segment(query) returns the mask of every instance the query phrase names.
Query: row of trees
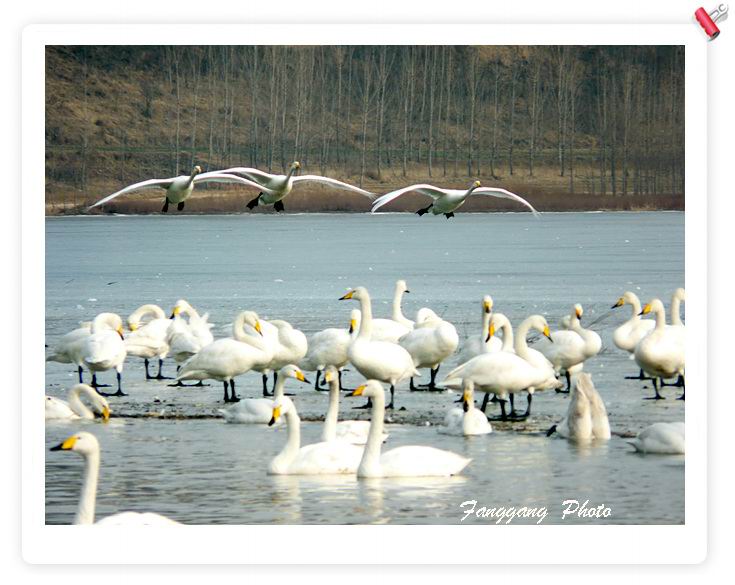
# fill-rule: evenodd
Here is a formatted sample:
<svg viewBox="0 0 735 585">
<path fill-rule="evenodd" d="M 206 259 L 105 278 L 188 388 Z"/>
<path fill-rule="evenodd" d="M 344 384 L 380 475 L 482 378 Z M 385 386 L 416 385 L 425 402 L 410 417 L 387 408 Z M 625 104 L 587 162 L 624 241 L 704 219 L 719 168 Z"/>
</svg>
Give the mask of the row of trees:
<svg viewBox="0 0 735 585">
<path fill-rule="evenodd" d="M 118 169 L 123 180 L 127 161 L 155 176 L 187 172 L 195 162 L 212 168 L 244 164 L 278 171 L 294 160 L 323 173 L 334 171 L 362 183 L 400 177 L 491 177 L 555 175 L 570 191 L 617 195 L 684 192 L 683 48 L 672 46 L 518 46 L 496 47 L 450 46 L 167 46 L 163 47 L 50 47 L 48 57 L 72 64 L 67 87 L 82 111 L 64 127 L 64 102 L 49 102 L 47 109 L 48 172 L 54 177 L 54 152 L 63 152 L 63 162 L 73 161 L 77 181 L 84 190 L 90 168 Z M 97 89 L 111 80 L 120 80 L 119 88 L 99 95 Z M 48 67 L 47 82 L 53 85 L 56 69 Z"/>
</svg>

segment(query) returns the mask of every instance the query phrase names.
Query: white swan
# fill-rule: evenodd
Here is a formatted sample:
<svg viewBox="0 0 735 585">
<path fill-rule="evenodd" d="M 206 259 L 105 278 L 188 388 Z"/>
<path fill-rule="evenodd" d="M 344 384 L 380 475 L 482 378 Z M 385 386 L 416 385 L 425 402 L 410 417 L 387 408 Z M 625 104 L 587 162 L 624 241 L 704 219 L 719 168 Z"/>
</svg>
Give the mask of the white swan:
<svg viewBox="0 0 735 585">
<path fill-rule="evenodd" d="M 177 374 L 181 364 L 196 354 L 204 347 L 210 344 L 215 340 L 211 330 L 214 325 L 208 321 L 208 312 L 201 316 L 194 307 L 185 300 L 179 299 L 174 306 L 170 317 L 172 321 L 169 327 L 167 335 L 167 342 L 169 346 L 169 353 L 177 363 Z M 183 386 L 183 382 L 179 381 L 171 386 Z M 195 385 L 202 386 L 201 380 Z M 188 321 L 183 318 L 188 316 Z"/>
<path fill-rule="evenodd" d="M 316 371 L 315 389 L 319 389 L 319 382 L 321 374 L 328 366 L 333 366 L 337 369 L 341 384 L 341 370 L 349 361 L 347 354 L 348 348 L 356 331 L 359 326 L 360 316 L 359 310 L 353 309 L 350 315 L 350 324 L 348 329 L 338 328 L 329 328 L 319 331 L 308 338 L 308 348 L 305 357 L 299 362 L 299 366 L 306 371 Z"/>
<path fill-rule="evenodd" d="M 55 397 L 45 396 L 45 420 L 76 420 L 81 419 L 94 420 L 97 413 L 105 422 L 109 419 L 110 413 L 110 408 L 106 399 L 98 394 L 96 390 L 89 385 L 80 383 L 73 386 L 70 390 L 68 396 L 68 401 L 64 401 Z M 87 407 L 82 401 L 80 397 L 83 393 L 89 400 L 94 411 Z"/>
<path fill-rule="evenodd" d="M 475 408 L 474 401 L 474 382 L 468 379 L 463 381 L 463 385 L 462 408 L 452 408 L 446 414 L 444 422 L 445 428 L 438 431 L 443 434 L 469 436 L 488 434 L 492 432 L 492 427 L 485 414 L 481 411 Z"/>
<path fill-rule="evenodd" d="M 635 348 L 642 338 L 650 332 L 655 326 L 655 321 L 648 319 L 642 319 L 640 315 L 641 309 L 641 304 L 639 299 L 636 294 L 630 291 L 626 291 L 611 308 L 615 309 L 629 303 L 632 309 L 631 317 L 622 325 L 615 329 L 613 333 L 613 342 L 619 348 L 629 353 L 631 359 L 634 359 Z M 639 374 L 638 379 L 645 379 L 642 369 Z"/>
<path fill-rule="evenodd" d="M 475 181 L 468 190 L 439 188 L 429 184 L 416 184 L 388 193 L 377 198 L 374 202 L 372 208 L 373 213 L 383 206 L 404 194 L 414 191 L 430 197 L 433 201 L 430 205 L 415 212 L 420 216 L 430 211 L 435 215 L 444 215 L 448 218 L 453 217 L 456 210 L 463 205 L 467 197 L 471 195 L 485 195 L 513 200 L 520 203 L 529 209 L 535 215 L 539 215 L 532 205 L 520 196 L 501 188 L 494 188 L 482 187 L 480 181 Z"/>
<path fill-rule="evenodd" d="M 640 432 L 637 437 L 629 442 L 637 451 L 646 454 L 685 454 L 685 426 L 684 422 L 665 423 L 659 422 L 651 425 Z"/>
<path fill-rule="evenodd" d="M 425 446 L 403 446 L 381 453 L 385 411 L 385 391 L 377 380 L 369 380 L 366 384 L 358 387 L 351 395 L 368 397 L 372 403 L 372 410 L 369 436 L 357 472 L 358 478 L 449 476 L 459 474 L 472 460 L 449 451 Z"/>
<path fill-rule="evenodd" d="M 399 279 L 395 285 L 394 296 L 392 306 L 392 312 L 391 319 L 396 322 L 412 330 L 415 326 L 415 322 L 405 317 L 402 310 L 402 301 L 404 293 L 410 293 L 410 291 L 405 280 Z M 374 332 L 375 330 L 375 320 L 374 321 Z"/>
<path fill-rule="evenodd" d="M 100 449 L 98 441 L 95 436 L 87 432 L 79 432 L 69 437 L 50 451 L 72 451 L 82 456 L 85 463 L 84 476 L 78 508 L 73 523 L 79 525 L 95 523 L 96 497 L 100 463 Z M 137 526 L 144 525 L 172 525 L 178 523 L 162 515 L 151 513 L 124 512 L 103 518 L 96 524 Z"/>
<path fill-rule="evenodd" d="M 399 339 L 399 345 L 408 351 L 412 358 L 416 369 L 425 368 L 430 368 L 430 381 L 426 388 L 428 390 L 436 390 L 436 376 L 441 363 L 455 353 L 459 343 L 459 338 L 455 327 L 451 323 L 437 317 L 433 319 L 424 319 L 412 330 Z M 416 390 L 411 377 L 410 390 Z"/>
<path fill-rule="evenodd" d="M 86 338 L 91 334 L 91 322 L 84 322 L 77 328 L 62 336 L 53 351 L 53 353 L 46 358 L 46 362 L 72 363 L 77 366 L 78 378 L 79 383 L 83 383 L 83 351 Z"/>
<path fill-rule="evenodd" d="M 571 387 L 571 375 L 581 371 L 584 362 L 597 354 L 601 349 L 601 338 L 596 332 L 582 327 L 580 321 L 584 311 L 580 304 L 575 304 L 570 315 L 570 325 L 568 330 L 563 329 L 552 332 L 549 339 L 552 343 L 541 341 L 539 349 L 552 364 L 557 373 L 564 373 L 567 381 L 567 393 Z"/>
<path fill-rule="evenodd" d="M 85 337 L 82 349 L 82 360 L 87 369 L 93 374 L 92 385 L 96 386 L 96 373 L 116 369 L 117 385 L 117 392 L 112 396 L 124 396 L 121 386 L 121 376 L 125 359 L 127 354 L 124 340 L 122 319 L 115 313 L 101 313 L 95 317 L 92 323 L 89 336 Z"/>
<path fill-rule="evenodd" d="M 469 336 L 464 343 L 461 351 L 458 357 L 458 363 L 462 364 L 479 355 L 493 352 L 500 351 L 502 346 L 502 341 L 497 337 L 493 335 L 488 337 L 488 333 L 493 307 L 493 298 L 489 295 L 484 295 L 481 306 L 481 327 L 479 333 Z"/>
<path fill-rule="evenodd" d="M 645 372 L 654 378 L 652 382 L 656 394 L 650 399 L 663 399 L 659 392 L 657 378 L 670 378 L 680 376 L 684 380 L 685 370 L 685 331 L 684 326 L 667 326 L 666 321 L 666 314 L 663 304 L 660 299 L 653 299 L 650 303 L 646 304 L 641 311 L 642 316 L 654 312 L 656 325 L 636 346 L 634 355 L 636 363 Z M 684 399 L 684 393 L 680 398 Z"/>
<path fill-rule="evenodd" d="M 227 409 L 221 409 L 219 410 L 226 422 L 230 423 L 251 424 L 267 424 L 271 419 L 273 402 L 284 395 L 286 382 L 290 377 L 304 383 L 311 383 L 305 377 L 300 368 L 294 365 L 287 365 L 279 370 L 279 375 L 274 390 L 274 399 L 266 398 L 245 399 Z"/>
<path fill-rule="evenodd" d="M 236 167 L 223 170 L 218 172 L 228 175 L 241 176 L 261 187 L 261 193 L 247 204 L 248 209 L 252 209 L 260 204 L 265 205 L 273 205 L 275 210 L 280 212 L 284 210 L 283 200 L 291 191 L 295 184 L 311 182 L 318 183 L 361 194 L 373 200 L 374 195 L 367 191 L 349 184 L 328 177 L 316 175 L 308 175 L 294 176 L 294 174 L 301 166 L 297 160 L 290 165 L 287 175 L 272 174 L 254 168 Z"/>
<path fill-rule="evenodd" d="M 340 300 L 354 299 L 360 301 L 361 311 L 361 320 L 359 332 L 350 345 L 348 351 L 349 360 L 366 379 L 374 379 L 390 384 L 391 401 L 388 407 L 393 409 L 395 385 L 406 379 L 419 374 L 413 363 L 413 359 L 406 349 L 398 345 L 389 342 L 372 340 L 372 325 L 373 325 L 371 300 L 368 291 L 363 287 L 359 287 L 346 293 Z"/>
<path fill-rule="evenodd" d="M 607 412 L 603 400 L 595 388 L 590 373 L 580 373 L 575 379 L 574 387 L 570 395 L 570 401 L 565 418 L 557 425 L 552 426 L 547 433 L 548 437 L 555 431 L 561 436 L 568 439 L 583 441 L 595 440 L 610 440 L 611 434 Z"/>
<path fill-rule="evenodd" d="M 131 333 L 126 336 L 125 342 L 127 353 L 144 359 L 146 379 L 169 379 L 162 375 L 162 368 L 163 360 L 167 357 L 169 350 L 168 340 L 169 332 L 172 322 L 158 305 L 152 304 L 145 304 L 134 311 L 128 318 L 128 327 Z M 149 374 L 149 361 L 153 358 L 158 358 L 158 373 L 155 377 Z M 151 320 L 143 321 L 146 316 L 151 316 Z"/>
<path fill-rule="evenodd" d="M 183 364 L 177 375 L 176 380 L 198 380 L 211 379 L 222 381 L 224 386 L 224 403 L 236 402 L 240 400 L 236 395 L 234 378 L 269 361 L 272 356 L 269 345 L 261 338 L 257 338 L 245 333 L 243 326 L 247 325 L 260 332 L 260 324 L 257 314 L 251 311 L 244 311 L 239 314 L 233 323 L 233 338 L 218 339 L 203 348 Z M 231 392 L 228 396 L 228 385 Z"/>
<path fill-rule="evenodd" d="M 398 280 L 395 285 L 394 294 L 392 302 L 392 309 L 391 318 L 372 318 L 372 337 L 373 341 L 384 341 L 394 343 L 398 343 L 399 339 L 414 328 L 415 323 L 403 315 L 402 308 L 402 300 L 405 293 L 410 293 L 405 280 Z M 417 320 L 420 316 L 423 319 L 429 316 L 422 311 L 431 311 L 428 309 L 421 309 L 417 315 Z"/>
<path fill-rule="evenodd" d="M 329 384 L 329 404 L 323 427 L 322 437 L 322 441 L 342 440 L 357 445 L 363 445 L 366 443 L 370 424 L 368 421 L 362 421 L 350 420 L 338 422 L 340 385 L 337 369 L 333 366 L 328 366 L 325 372 L 325 379 Z M 383 442 L 387 439 L 389 435 L 383 434 Z"/>
<path fill-rule="evenodd" d="M 236 183 L 256 188 L 262 189 L 262 186 L 248 179 L 218 171 L 203 173 L 200 166 L 195 166 L 189 176 L 184 175 L 165 179 L 151 179 L 139 182 L 128 186 L 98 201 L 86 209 L 90 210 L 104 204 L 120 196 L 131 192 L 157 188 L 165 189 L 166 197 L 162 211 L 167 212 L 170 204 L 176 204 L 179 211 L 184 209 L 185 202 L 192 193 L 195 185 L 207 182 L 230 183 Z"/>
<path fill-rule="evenodd" d="M 359 464 L 362 453 L 362 449 L 345 441 L 333 441 L 321 442 L 301 447 L 300 442 L 300 419 L 293 403 L 288 397 L 283 396 L 273 402 L 272 417 L 268 424 L 271 426 L 277 423 L 281 416 L 286 416 L 288 436 L 286 444 L 282 450 L 270 463 L 268 467 L 268 473 L 274 475 L 294 475 L 351 474 L 355 472 Z"/>
<path fill-rule="evenodd" d="M 494 313 L 491 320 L 491 328 L 498 324 L 503 328 L 503 351 L 480 355 L 459 366 L 449 373 L 444 381 L 444 385 L 453 388 L 461 388 L 465 380 L 471 380 L 474 384 L 475 389 L 488 393 L 494 393 L 500 400 L 502 419 L 507 421 L 508 415 L 505 410 L 505 402 L 509 394 L 529 391 L 529 405 L 522 419 L 530 415 L 531 397 L 535 389 L 543 389 L 557 385 L 552 369 L 537 362 L 526 342 L 525 335 L 520 335 L 514 339 L 509 321 L 503 314 Z M 529 318 L 528 323 L 547 337 L 550 335 L 548 325 L 543 317 L 539 315 Z M 482 408 L 483 412 L 487 404 L 485 399 Z M 513 343 L 512 352 L 509 345 Z"/>
<path fill-rule="evenodd" d="M 681 319 L 680 308 L 681 302 L 686 300 L 686 296 L 685 289 L 681 288 L 677 288 L 673 294 L 672 298 L 671 307 L 671 326 L 683 326 L 683 323 Z"/>
<path fill-rule="evenodd" d="M 286 365 L 301 363 L 308 351 L 308 341 L 303 332 L 294 328 L 291 324 L 283 320 L 260 320 L 262 339 L 269 346 L 271 353 L 271 359 L 266 363 L 257 364 L 253 369 L 262 374 L 263 396 L 270 396 L 267 387 L 267 379 L 270 372 L 274 372 L 274 389 L 278 376 L 277 371 Z M 251 335 L 257 334 L 250 328 L 247 332 Z"/>
</svg>

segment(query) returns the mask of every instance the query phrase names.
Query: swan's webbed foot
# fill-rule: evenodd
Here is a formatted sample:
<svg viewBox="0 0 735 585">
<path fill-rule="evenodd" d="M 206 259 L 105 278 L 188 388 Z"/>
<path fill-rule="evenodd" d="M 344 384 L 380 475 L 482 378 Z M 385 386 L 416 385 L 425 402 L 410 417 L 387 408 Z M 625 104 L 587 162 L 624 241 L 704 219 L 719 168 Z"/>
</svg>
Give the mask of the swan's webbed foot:
<svg viewBox="0 0 735 585">
<path fill-rule="evenodd" d="M 433 206 L 433 204 L 432 204 L 428 206 L 420 209 L 415 212 L 417 215 L 422 216 L 427 213 L 429 212 L 429 211 Z"/>
<path fill-rule="evenodd" d="M 449 219 L 455 216 L 456 215 L 452 212 L 444 214 L 447 219 Z"/>
<path fill-rule="evenodd" d="M 567 389 L 562 389 L 556 388 L 555 391 L 556 393 L 561 394 L 569 394 L 571 390 Z"/>
<path fill-rule="evenodd" d="M 178 382 L 172 384 L 168 384 L 167 386 L 172 387 L 203 387 L 210 386 L 210 384 L 206 384 L 201 380 L 200 379 L 197 383 L 191 384 L 185 384 L 180 380 L 176 381 Z M 169 379 L 171 378 L 166 378 Z"/>
<path fill-rule="evenodd" d="M 372 408 L 372 403 L 371 399 L 368 399 L 367 403 L 361 406 L 353 407 L 353 409 L 359 409 L 363 410 Z"/>
<path fill-rule="evenodd" d="M 165 213 L 167 213 L 169 208 L 169 201 L 167 197 L 162 208 L 162 212 Z"/>
<path fill-rule="evenodd" d="M 178 211 L 182 211 L 184 209 L 185 203 L 184 201 L 178 203 L 177 208 Z"/>
<path fill-rule="evenodd" d="M 683 376 L 679 375 L 676 382 L 674 383 L 668 383 L 664 380 L 660 378 L 660 383 L 661 387 L 667 386 L 670 387 L 683 387 L 684 385 L 684 380 Z"/>
<path fill-rule="evenodd" d="M 652 397 L 644 397 L 645 400 L 661 400 L 665 399 L 659 392 L 659 388 L 657 382 L 657 381 L 654 377 L 653 381 L 653 385 L 655 393 L 656 394 Z"/>
<path fill-rule="evenodd" d="M 259 193 L 258 196 L 253 199 L 247 204 L 247 208 L 251 210 L 256 207 L 259 203 L 259 199 L 262 194 L 263 193 Z"/>
<path fill-rule="evenodd" d="M 645 375 L 644 371 L 640 368 L 638 376 L 625 376 L 624 379 L 633 380 L 650 380 L 654 379 L 650 377 Z"/>
<path fill-rule="evenodd" d="M 393 410 L 394 408 L 394 404 L 392 400 L 385 408 L 387 409 L 385 410 Z"/>
<path fill-rule="evenodd" d="M 548 437 L 549 437 L 556 432 L 557 426 L 556 424 L 555 424 L 547 430 L 546 435 Z"/>
<path fill-rule="evenodd" d="M 128 396 L 128 394 L 123 392 L 121 391 L 123 390 L 118 390 L 114 393 L 105 393 L 99 392 L 97 393 L 101 395 L 99 396 L 108 397 L 119 397 Z"/>
<path fill-rule="evenodd" d="M 274 204 L 274 210 L 277 212 L 281 212 L 285 210 L 284 205 L 282 201 L 276 201 Z"/>
</svg>

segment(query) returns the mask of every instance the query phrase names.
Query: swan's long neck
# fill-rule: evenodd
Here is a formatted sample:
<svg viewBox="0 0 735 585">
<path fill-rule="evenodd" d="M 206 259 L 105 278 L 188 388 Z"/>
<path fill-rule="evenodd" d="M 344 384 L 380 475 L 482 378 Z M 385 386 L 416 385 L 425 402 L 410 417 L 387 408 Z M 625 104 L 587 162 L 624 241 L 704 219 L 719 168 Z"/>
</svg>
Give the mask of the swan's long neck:
<svg viewBox="0 0 735 585">
<path fill-rule="evenodd" d="M 392 320 L 407 326 L 409 326 L 409 324 L 414 325 L 402 314 L 402 300 L 404 292 L 400 288 L 396 288 L 394 295 L 393 301 L 392 312 Z"/>
<path fill-rule="evenodd" d="M 477 186 L 473 184 L 467 191 L 464 196 L 465 197 L 466 197 L 470 196 L 477 187 Z"/>
<path fill-rule="evenodd" d="M 129 321 L 135 323 L 139 322 L 147 315 L 152 315 L 154 319 L 165 319 L 166 317 L 165 312 L 157 305 L 151 304 L 147 304 L 138 308 L 134 313 L 130 315 Z"/>
<path fill-rule="evenodd" d="M 372 335 L 372 315 L 371 300 L 368 294 L 364 293 L 360 298 L 361 312 L 361 321 L 358 336 L 361 340 L 370 340 Z"/>
<path fill-rule="evenodd" d="M 632 316 L 631 320 L 634 321 L 640 320 L 641 305 L 640 301 L 636 295 L 632 295 L 628 300 L 632 308 Z"/>
<path fill-rule="evenodd" d="M 233 331 L 232 329 L 233 338 L 239 341 L 247 344 L 261 351 L 266 351 L 267 345 L 261 335 L 251 335 L 247 334 L 244 328 L 245 324 L 245 317 L 239 314 L 233 323 Z"/>
<path fill-rule="evenodd" d="M 503 351 L 511 351 L 514 347 L 514 336 L 512 328 L 509 322 L 507 320 L 502 324 L 503 338 L 503 343 L 501 349 Z"/>
<path fill-rule="evenodd" d="M 491 340 L 487 338 L 490 321 L 492 317 L 492 313 L 488 313 L 483 309 L 482 315 L 482 319 L 481 340 L 483 345 L 488 346 Z"/>
<path fill-rule="evenodd" d="M 286 412 L 287 430 L 287 441 L 284 447 L 277 457 L 279 459 L 288 464 L 296 457 L 300 448 L 300 418 L 293 407 Z"/>
<path fill-rule="evenodd" d="M 190 175 L 186 184 L 187 187 L 191 186 L 194 180 L 194 179 L 198 173 L 196 169 L 193 169 Z"/>
<path fill-rule="evenodd" d="M 338 419 L 339 405 L 339 379 L 332 379 L 330 382 L 330 387 L 329 404 L 325 419 L 322 436 L 322 441 L 330 441 L 336 439 L 336 431 Z"/>
<path fill-rule="evenodd" d="M 75 386 L 70 390 L 68 399 L 70 408 L 80 417 L 86 419 L 94 419 L 94 413 L 80 400 L 80 394 L 83 390 L 91 399 L 93 399 L 86 388 Z"/>
<path fill-rule="evenodd" d="M 278 376 L 274 390 L 273 399 L 274 401 L 278 400 L 284 396 L 285 385 L 287 376 L 283 375 Z"/>
<path fill-rule="evenodd" d="M 101 331 L 105 329 L 116 329 L 116 325 L 114 321 L 115 316 L 110 313 L 103 313 L 96 316 L 92 323 L 90 330 L 93 334 Z"/>
<path fill-rule="evenodd" d="M 472 412 L 475 408 L 474 401 L 474 391 L 473 389 L 471 390 L 466 390 L 466 391 L 469 395 L 469 400 L 467 403 L 467 409 L 466 414 L 468 414 Z"/>
<path fill-rule="evenodd" d="M 293 165 L 291 166 L 290 166 L 289 170 L 286 176 L 286 182 L 287 184 L 291 182 L 292 177 L 296 169 Z"/>
<path fill-rule="evenodd" d="M 571 319 L 570 325 L 570 329 L 580 335 L 586 342 L 589 338 L 589 333 L 590 333 L 587 329 L 583 328 L 579 319 L 576 315 L 573 315 Z"/>
<path fill-rule="evenodd" d="M 680 313 L 680 307 L 681 301 L 680 297 L 675 293 L 672 299 L 671 310 L 671 325 L 682 325 Z"/>
<path fill-rule="evenodd" d="M 654 309 L 655 315 L 656 325 L 656 329 L 661 329 L 665 328 L 666 324 L 666 314 L 663 305 L 659 305 Z"/>
<path fill-rule="evenodd" d="M 374 469 L 380 465 L 380 459 L 384 427 L 385 403 L 385 397 L 383 392 L 379 392 L 376 396 L 372 398 L 372 404 L 371 421 L 367 440 L 360 466 L 363 469 Z"/>
<path fill-rule="evenodd" d="M 523 359 L 527 359 L 528 353 L 527 337 L 531 327 L 531 322 L 527 319 L 518 327 L 517 334 L 515 339 L 514 348 L 517 355 Z"/>
<path fill-rule="evenodd" d="M 85 455 L 85 463 L 84 478 L 77 512 L 74 520 L 74 524 L 93 524 L 95 519 L 96 496 L 100 462 L 99 450 Z"/>
</svg>

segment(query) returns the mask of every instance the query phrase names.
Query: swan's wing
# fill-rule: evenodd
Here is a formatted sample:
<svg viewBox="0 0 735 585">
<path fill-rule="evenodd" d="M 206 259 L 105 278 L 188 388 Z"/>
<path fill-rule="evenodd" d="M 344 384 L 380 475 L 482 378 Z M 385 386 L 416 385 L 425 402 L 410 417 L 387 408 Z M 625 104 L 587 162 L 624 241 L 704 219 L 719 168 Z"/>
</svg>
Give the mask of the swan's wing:
<svg viewBox="0 0 735 585">
<path fill-rule="evenodd" d="M 428 184 L 416 184 L 394 191 L 390 192 L 379 197 L 374 202 L 371 212 L 375 212 L 378 209 L 383 206 L 404 194 L 410 192 L 415 191 L 428 196 L 435 200 L 447 193 L 443 190 Z"/>
<path fill-rule="evenodd" d="M 500 188 L 481 187 L 476 189 L 471 193 L 474 195 L 486 195 L 513 200 L 522 204 L 528 208 L 536 217 L 540 216 L 540 213 L 527 201 L 521 197 L 507 190 Z"/>
<path fill-rule="evenodd" d="M 237 167 L 221 170 L 215 172 L 220 173 L 242 175 L 249 179 L 258 183 L 262 186 L 261 182 L 267 182 L 276 177 L 277 175 L 272 174 L 253 168 Z"/>
<path fill-rule="evenodd" d="M 301 175 L 293 178 L 293 182 L 315 182 L 328 185 L 358 193 L 371 199 L 371 200 L 375 198 L 375 194 L 360 188 L 329 177 L 314 175 Z"/>
<path fill-rule="evenodd" d="M 207 182 L 228 183 L 236 183 L 256 188 L 267 193 L 272 194 L 275 192 L 254 181 L 237 175 L 224 172 L 209 172 L 198 175 L 194 180 L 195 184 Z"/>
<path fill-rule="evenodd" d="M 104 204 L 117 197 L 134 191 L 156 188 L 160 188 L 167 189 L 173 182 L 176 178 L 171 178 L 167 179 L 151 179 L 130 185 L 121 190 L 110 195 L 104 198 L 87 208 L 89 210 Z"/>
</svg>

